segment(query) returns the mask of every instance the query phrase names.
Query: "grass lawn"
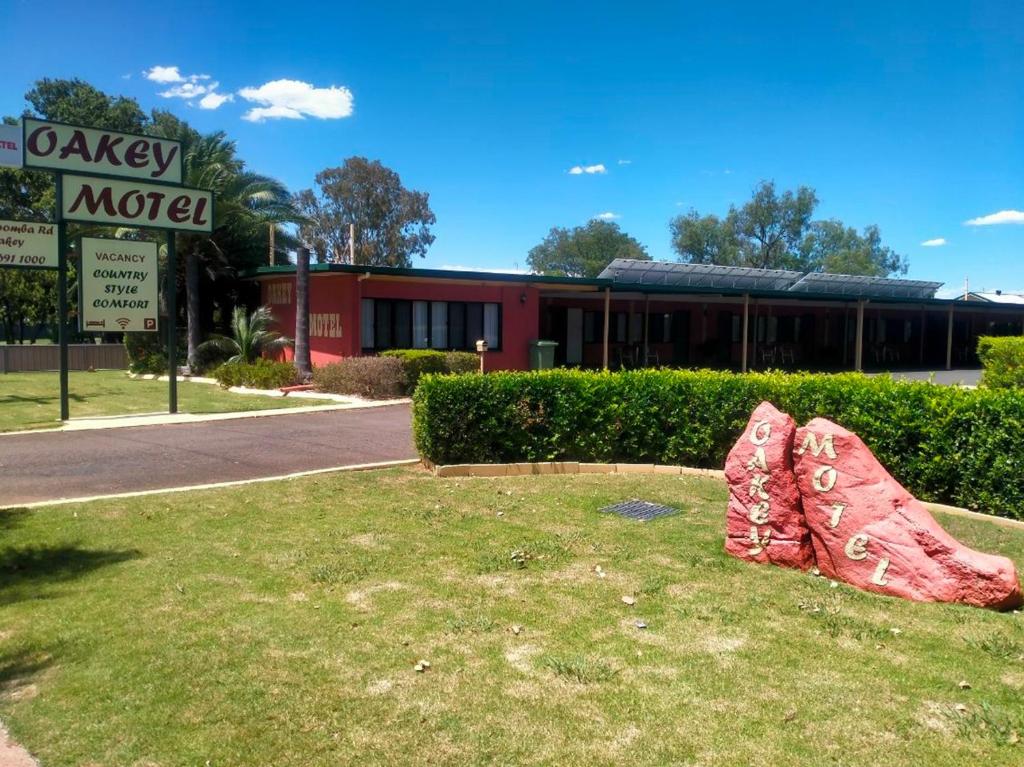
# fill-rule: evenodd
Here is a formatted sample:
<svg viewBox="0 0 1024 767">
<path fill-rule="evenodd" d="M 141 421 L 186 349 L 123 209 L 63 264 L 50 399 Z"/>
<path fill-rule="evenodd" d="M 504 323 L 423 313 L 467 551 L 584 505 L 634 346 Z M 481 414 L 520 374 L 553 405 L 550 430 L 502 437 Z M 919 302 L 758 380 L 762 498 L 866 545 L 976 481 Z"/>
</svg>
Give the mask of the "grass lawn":
<svg viewBox="0 0 1024 767">
<path fill-rule="evenodd" d="M 141 498 L 0 514 L 0 717 L 44 765 L 431 765 L 526 764 L 579 765 L 1004 765 L 1024 763 L 1024 616 L 882 598 L 805 574 L 742 563 L 722 553 L 725 485 L 703 478 L 592 475 L 442 480 L 412 469 L 325 476 L 237 489 Z M 945 517 L 950 531 L 979 548 L 1005 553 L 1024 566 L 1024 534 L 980 522 Z M 683 508 L 679 515 L 644 524 L 596 513 L 604 504 L 636 496 Z M 432 664 L 423 674 L 413 670 L 420 658 Z"/>
<path fill-rule="evenodd" d="M 168 382 L 130 379 L 124 371 L 99 371 L 93 373 L 72 371 L 69 375 L 70 416 L 74 418 L 161 412 L 167 411 Z M 0 373 L 0 432 L 60 426 L 59 376 L 57 372 Z M 315 403 L 256 395 L 240 395 L 227 392 L 214 385 L 178 382 L 179 412 L 198 413 L 234 412 L 309 405 Z"/>
</svg>

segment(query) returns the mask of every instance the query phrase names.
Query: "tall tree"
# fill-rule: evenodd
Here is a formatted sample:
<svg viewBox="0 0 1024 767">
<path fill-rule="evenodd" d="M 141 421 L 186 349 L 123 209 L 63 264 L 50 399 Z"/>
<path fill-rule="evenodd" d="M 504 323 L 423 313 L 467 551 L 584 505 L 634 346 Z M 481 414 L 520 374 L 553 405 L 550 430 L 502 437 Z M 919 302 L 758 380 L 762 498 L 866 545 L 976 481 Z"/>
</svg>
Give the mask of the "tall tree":
<svg viewBox="0 0 1024 767">
<path fill-rule="evenodd" d="M 780 195 L 776 191 L 774 182 L 768 181 L 760 184 L 754 191 L 752 198 L 737 211 L 735 217 L 736 232 L 744 240 L 745 258 L 747 265 L 759 268 L 785 268 L 793 265 L 794 255 L 809 225 L 818 200 L 813 189 L 801 186 L 794 192 L 788 190 Z"/>
<path fill-rule="evenodd" d="M 532 271 L 538 274 L 573 277 L 595 277 L 615 258 L 651 260 L 645 248 L 635 239 L 622 231 L 615 222 L 594 219 L 584 226 L 579 226 L 569 229 L 555 226 L 542 241 L 529 251 L 527 261 Z"/>
<path fill-rule="evenodd" d="M 310 254 L 309 249 L 301 245 L 296 252 L 296 300 L 294 354 L 294 363 L 299 376 L 303 383 L 307 382 L 312 376 L 309 339 L 309 280 Z"/>
<path fill-rule="evenodd" d="M 342 262 L 348 260 L 350 224 L 354 225 L 355 239 L 351 245 L 356 265 L 410 267 L 415 256 L 423 257 L 435 238 L 429 229 L 437 220 L 430 208 L 428 193 L 405 189 L 397 173 L 379 162 L 360 157 L 350 157 L 339 167 L 325 169 L 316 175 L 317 190 L 303 190 L 295 196 L 296 207 L 306 220 L 300 227 L 300 238 L 308 244 L 320 262 Z"/>
<path fill-rule="evenodd" d="M 774 269 L 789 269 L 807 272 L 818 271 L 859 275 L 880 276 L 906 273 L 907 260 L 882 244 L 878 226 L 867 226 L 862 234 L 834 219 L 818 221 L 811 220 L 819 199 L 809 186 L 778 193 L 773 182 L 762 182 L 753 192 L 751 199 L 738 208 L 732 206 L 724 219 L 711 215 L 702 216 L 694 209 L 669 221 L 673 247 L 683 262 Z"/>
<path fill-rule="evenodd" d="M 714 214 L 702 216 L 695 210 L 691 209 L 688 213 L 681 215 L 670 221 L 673 248 L 690 263 L 737 266 L 741 263 L 741 254 L 740 243 L 736 230 L 736 214 L 733 209 L 723 220 Z"/>
<path fill-rule="evenodd" d="M 907 259 L 881 243 L 880 229 L 873 225 L 865 228 L 863 234 L 835 219 L 813 221 L 800 246 L 800 260 L 802 270 L 810 271 L 883 277 L 896 274 L 901 275 L 908 271 Z"/>
</svg>

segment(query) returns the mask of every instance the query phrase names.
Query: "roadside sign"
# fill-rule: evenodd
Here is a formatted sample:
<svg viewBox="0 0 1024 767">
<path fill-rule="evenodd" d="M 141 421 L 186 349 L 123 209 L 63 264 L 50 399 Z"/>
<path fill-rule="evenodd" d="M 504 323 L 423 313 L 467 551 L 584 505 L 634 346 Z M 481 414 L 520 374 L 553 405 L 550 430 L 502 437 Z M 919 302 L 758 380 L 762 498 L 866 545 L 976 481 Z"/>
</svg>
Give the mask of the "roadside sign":
<svg viewBox="0 0 1024 767">
<path fill-rule="evenodd" d="M 134 178 L 180 185 L 182 179 L 182 150 L 180 142 L 162 138 L 129 134 L 26 117 L 23 121 L 24 133 L 24 167 L 57 171 Z"/>
<path fill-rule="evenodd" d="M 0 267 L 9 267 L 54 269 L 58 268 L 58 249 L 57 226 L 53 224 L 0 220 Z"/>
<path fill-rule="evenodd" d="M 62 186 L 62 215 L 65 221 L 121 225 L 132 227 L 208 232 L 213 231 L 213 195 L 210 191 L 174 186 L 64 174 L 59 180 Z"/>
<path fill-rule="evenodd" d="M 158 247 L 156 243 L 102 238 L 81 238 L 81 265 L 79 273 L 81 330 L 85 332 L 157 331 L 158 303 Z"/>
<path fill-rule="evenodd" d="M 12 125 L 0 124 L 0 167 L 20 169 L 23 163 L 22 138 L 22 125 Z"/>
</svg>

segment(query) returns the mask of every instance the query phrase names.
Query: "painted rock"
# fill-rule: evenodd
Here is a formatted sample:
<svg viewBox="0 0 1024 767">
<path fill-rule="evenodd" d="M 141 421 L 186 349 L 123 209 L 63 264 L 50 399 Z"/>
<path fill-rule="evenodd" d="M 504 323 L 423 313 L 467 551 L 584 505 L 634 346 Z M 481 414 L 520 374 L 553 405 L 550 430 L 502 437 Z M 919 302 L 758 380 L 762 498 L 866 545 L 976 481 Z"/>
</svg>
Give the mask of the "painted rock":
<svg viewBox="0 0 1024 767">
<path fill-rule="evenodd" d="M 1004 610 L 1021 604 L 1022 593 L 1014 565 L 1008 558 L 974 551 L 955 540 L 934 519 L 928 511 L 889 474 L 857 435 L 827 420 L 818 418 L 797 431 L 794 448 L 794 468 L 819 570 L 825 575 L 867 590 L 919 601 L 954 602 Z"/>
<path fill-rule="evenodd" d="M 727 536 L 725 546 L 727 552 L 742 559 L 808 570 L 814 563 L 810 534 L 803 516 L 800 496 L 793 473 L 792 452 L 796 426 L 792 418 L 767 402 L 762 402 L 754 411 L 743 433 L 728 455 L 724 467 L 730 493 L 726 521 Z"/>
</svg>

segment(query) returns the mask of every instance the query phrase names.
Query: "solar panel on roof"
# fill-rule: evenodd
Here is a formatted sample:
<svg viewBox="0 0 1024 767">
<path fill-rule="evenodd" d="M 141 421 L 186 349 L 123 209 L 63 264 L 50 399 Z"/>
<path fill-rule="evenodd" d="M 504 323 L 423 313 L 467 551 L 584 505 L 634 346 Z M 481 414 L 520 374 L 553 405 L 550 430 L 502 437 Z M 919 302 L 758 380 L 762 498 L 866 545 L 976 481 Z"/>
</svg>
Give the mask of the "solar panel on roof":
<svg viewBox="0 0 1024 767">
<path fill-rule="evenodd" d="M 644 286 L 755 291 L 787 291 L 853 297 L 878 298 L 934 298 L 935 291 L 944 283 L 923 281 L 821 273 L 805 274 L 797 271 L 680 263 L 645 261 L 629 259 L 614 259 L 598 276 L 618 283 Z"/>
<path fill-rule="evenodd" d="M 785 290 L 802 276 L 801 272 L 711 265 L 641 261 L 628 259 L 615 259 L 599 276 L 612 279 L 616 282 L 640 285 L 705 288 L 760 290 Z"/>
<path fill-rule="evenodd" d="M 936 291 L 944 283 L 927 281 L 819 273 L 810 273 L 805 275 L 788 289 L 793 292 L 806 292 L 820 294 L 832 294 L 860 296 L 874 298 L 896 297 L 905 298 L 933 298 Z"/>
</svg>

